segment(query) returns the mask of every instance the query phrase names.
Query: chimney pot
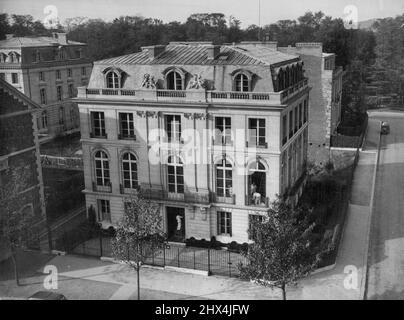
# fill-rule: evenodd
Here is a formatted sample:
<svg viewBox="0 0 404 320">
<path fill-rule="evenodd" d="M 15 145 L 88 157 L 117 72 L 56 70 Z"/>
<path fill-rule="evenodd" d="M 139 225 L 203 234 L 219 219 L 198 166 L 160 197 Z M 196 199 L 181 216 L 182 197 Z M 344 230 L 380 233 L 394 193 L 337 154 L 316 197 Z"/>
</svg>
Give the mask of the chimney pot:
<svg viewBox="0 0 404 320">
<path fill-rule="evenodd" d="M 67 44 L 67 34 L 65 33 L 53 33 L 53 37 L 57 42 L 58 44 L 65 45 Z"/>
<path fill-rule="evenodd" d="M 219 55 L 220 51 L 220 45 L 209 45 L 207 48 L 208 55 L 208 59 L 211 60 L 213 60 Z"/>
<path fill-rule="evenodd" d="M 155 46 L 150 46 L 142 47 L 140 48 L 144 51 L 147 51 L 150 59 L 152 60 L 165 51 L 166 46 L 164 45 L 153 45 Z"/>
</svg>

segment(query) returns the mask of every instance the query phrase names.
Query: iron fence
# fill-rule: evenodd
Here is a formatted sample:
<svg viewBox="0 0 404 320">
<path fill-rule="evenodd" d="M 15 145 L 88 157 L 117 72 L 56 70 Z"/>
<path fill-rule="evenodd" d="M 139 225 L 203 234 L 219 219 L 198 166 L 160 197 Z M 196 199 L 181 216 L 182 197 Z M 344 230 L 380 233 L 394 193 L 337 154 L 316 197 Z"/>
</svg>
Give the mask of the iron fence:
<svg viewBox="0 0 404 320">
<path fill-rule="evenodd" d="M 158 248 L 149 248 L 143 254 L 144 258 L 144 264 L 149 265 L 163 267 L 167 266 L 206 271 L 210 274 L 220 275 L 232 277 L 238 277 L 240 274 L 238 267 L 240 263 L 247 264 L 247 259 L 239 253 L 229 250 L 193 247 L 177 244 L 167 243 Z M 98 257 L 114 257 L 111 243 L 112 237 L 98 231 L 96 235 L 93 233 L 91 239 L 85 239 L 86 235 L 82 237 L 83 241 L 72 246 L 74 237 L 62 238 L 58 244 L 61 249 L 66 248 L 65 252 L 74 254 Z M 135 253 L 128 252 L 129 259 Z M 62 243 L 67 240 L 66 244 Z"/>
</svg>

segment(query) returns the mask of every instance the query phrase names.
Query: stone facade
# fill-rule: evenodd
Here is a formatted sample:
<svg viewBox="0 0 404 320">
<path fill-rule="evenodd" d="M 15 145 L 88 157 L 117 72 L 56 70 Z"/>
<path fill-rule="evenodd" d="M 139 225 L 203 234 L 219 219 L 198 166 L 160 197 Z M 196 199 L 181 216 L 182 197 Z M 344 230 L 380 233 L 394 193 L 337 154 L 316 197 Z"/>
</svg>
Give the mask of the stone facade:
<svg viewBox="0 0 404 320">
<path fill-rule="evenodd" d="M 39 107 L 16 89 L 4 81 L 0 79 L 0 186 L 8 180 L 9 169 L 19 168 L 23 168 L 27 174 L 26 189 L 21 193 L 22 201 L 24 204 L 21 210 L 29 210 L 35 215 L 36 219 L 40 225 L 44 224 L 45 216 L 44 193 L 43 187 L 42 170 L 40 164 L 38 133 L 34 115 L 35 109 Z M 7 248 L 0 247 L 0 259 L 7 257 Z"/>
<path fill-rule="evenodd" d="M 85 181 L 86 205 L 96 209 L 99 221 L 106 220 L 113 225 L 119 221 L 124 211 L 124 202 L 128 195 L 140 189 L 144 195 L 159 204 L 166 231 L 170 234 L 172 226 L 178 225 L 170 214 L 182 215 L 183 240 L 191 237 L 208 240 L 213 236 L 221 242 L 247 242 L 250 215 L 261 215 L 267 211 L 269 202 L 274 200 L 277 194 L 286 194 L 296 188 L 292 196 L 299 193 L 305 170 L 307 143 L 307 122 L 309 90 L 306 79 L 297 77 L 283 89 L 277 89 L 276 76 L 280 68 L 300 63 L 300 58 L 264 48 L 253 48 L 249 46 L 225 46 L 221 47 L 193 44 L 171 44 L 154 57 L 144 56 L 155 53 L 155 48 L 146 48 L 141 53 L 95 62 L 88 88 L 79 88 L 78 102 L 80 115 Z M 129 188 L 125 185 L 128 174 L 124 164 L 128 151 L 136 158 L 136 187 Z M 181 159 L 182 175 L 176 177 L 176 188 L 183 183 L 183 190 L 169 190 L 173 186 L 170 159 Z M 180 124 L 179 140 L 169 141 L 167 123 L 174 115 Z M 221 194 L 221 169 L 224 162 L 229 166 L 230 186 L 227 194 Z M 123 137 L 122 114 L 130 114 L 133 130 L 130 137 Z M 97 161 L 101 150 L 108 163 L 108 180 L 106 184 L 102 182 L 103 173 Z M 226 121 L 230 134 L 228 139 L 213 132 L 222 121 Z M 110 83 L 109 72 L 117 72 L 117 79 L 123 79 L 119 88 L 107 88 Z M 182 90 L 170 90 L 170 72 L 178 72 L 178 83 Z M 245 91 L 237 90 L 236 73 L 246 74 Z M 203 88 L 187 89 L 196 75 L 203 75 Z M 154 79 L 155 89 L 145 89 L 143 79 Z M 99 130 L 100 112 L 103 116 L 104 130 L 101 135 L 93 130 Z M 260 196 L 252 199 L 252 185 L 253 181 Z M 229 56 L 227 63 L 217 57 L 226 52 Z M 240 55 L 236 60 L 247 62 L 238 64 L 231 61 L 235 54 Z M 213 57 L 209 58 L 210 50 L 219 50 Z M 168 64 L 168 58 L 176 60 L 178 54 L 177 62 Z M 259 123 L 260 130 L 255 131 L 254 123 Z M 192 51 L 194 58 L 199 61 L 190 61 Z M 259 132 L 259 140 L 253 132 Z"/>
<path fill-rule="evenodd" d="M 86 44 L 66 40 L 65 35 L 60 33 L 50 37 L 13 37 L 9 35 L 7 39 L 0 41 L 0 76 L 42 107 L 35 113 L 38 128 L 40 133 L 54 135 L 77 131 L 79 127 L 79 115 L 77 105 L 71 99 L 77 96 L 77 87 L 87 85 L 92 65 L 86 54 Z"/>
</svg>

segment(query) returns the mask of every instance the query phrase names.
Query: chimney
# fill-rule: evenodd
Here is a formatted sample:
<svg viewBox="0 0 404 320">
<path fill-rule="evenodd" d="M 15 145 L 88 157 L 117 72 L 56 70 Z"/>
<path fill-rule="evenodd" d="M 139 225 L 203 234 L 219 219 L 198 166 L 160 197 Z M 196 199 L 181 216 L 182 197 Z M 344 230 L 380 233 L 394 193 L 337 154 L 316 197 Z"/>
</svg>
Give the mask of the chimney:
<svg viewBox="0 0 404 320">
<path fill-rule="evenodd" d="M 14 38 L 14 34 L 6 34 L 6 40 L 8 40 Z"/>
<path fill-rule="evenodd" d="M 66 33 L 53 33 L 53 38 L 56 40 L 58 44 L 65 45 L 67 44 L 67 37 Z"/>
<path fill-rule="evenodd" d="M 155 46 L 151 46 L 141 47 L 142 51 L 147 51 L 150 59 L 152 60 L 156 58 L 158 56 L 163 52 L 165 51 L 166 46 L 164 45 L 153 45 Z"/>
<path fill-rule="evenodd" d="M 208 47 L 207 45 L 208 58 L 209 60 L 213 60 L 219 55 L 220 51 L 220 45 L 209 45 Z"/>
</svg>

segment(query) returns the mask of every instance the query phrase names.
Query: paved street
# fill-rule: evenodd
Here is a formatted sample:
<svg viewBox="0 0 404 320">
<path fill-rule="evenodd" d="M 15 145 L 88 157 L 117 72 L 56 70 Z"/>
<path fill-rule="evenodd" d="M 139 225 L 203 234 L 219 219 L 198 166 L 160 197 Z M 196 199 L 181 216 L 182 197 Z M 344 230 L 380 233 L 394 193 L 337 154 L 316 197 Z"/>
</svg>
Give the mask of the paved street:
<svg viewBox="0 0 404 320">
<path fill-rule="evenodd" d="M 404 299 L 404 188 L 404 112 L 375 112 L 371 117 L 381 120 L 389 121 L 391 128 L 390 134 L 382 136 L 381 143 L 380 160 L 377 173 L 375 194 L 374 209 L 372 219 L 368 282 L 368 299 Z"/>
</svg>

